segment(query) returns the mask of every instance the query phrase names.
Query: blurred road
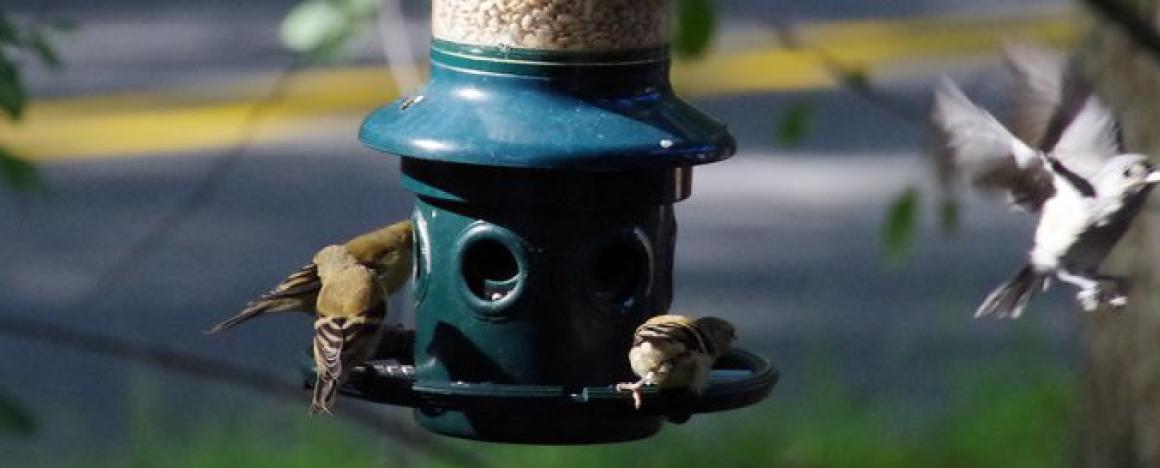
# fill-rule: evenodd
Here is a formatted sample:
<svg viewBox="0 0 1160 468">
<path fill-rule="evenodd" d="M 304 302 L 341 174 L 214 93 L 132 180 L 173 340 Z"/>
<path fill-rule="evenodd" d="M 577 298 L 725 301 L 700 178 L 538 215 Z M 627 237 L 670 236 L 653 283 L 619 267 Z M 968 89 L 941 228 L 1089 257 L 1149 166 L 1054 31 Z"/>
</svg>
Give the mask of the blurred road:
<svg viewBox="0 0 1160 468">
<path fill-rule="evenodd" d="M 936 404 L 949 362 L 983 365 L 1029 335 L 1043 334 L 1064 363 L 1076 328 L 1064 293 L 1056 290 L 1039 301 L 1019 324 L 971 321 L 974 303 L 1018 266 L 1029 241 L 1031 219 L 976 200 L 964 208 L 963 227 L 954 239 L 942 240 L 935 230 L 932 204 L 924 205 L 923 228 L 915 256 L 896 269 L 886 266 L 878 239 L 888 201 L 909 185 L 929 188 L 928 169 L 918 153 L 919 128 L 854 95 L 822 84 L 792 91 L 759 89 L 703 94 L 693 102 L 732 126 L 742 148 L 730 161 L 697 169 L 693 198 L 677 206 L 681 230 L 677 256 L 675 310 L 721 315 L 739 322 L 743 345 L 771 354 L 787 376 L 769 405 L 790 400 L 810 384 L 799 379 L 821 362 L 837 363 L 846 380 L 867 395 L 896 395 Z M 221 143 L 134 150 L 143 157 L 106 159 L 90 153 L 45 165 L 52 194 L 27 197 L 0 192 L 0 295 L 0 314 L 25 314 L 273 369 L 290 378 L 309 329 L 299 317 L 272 318 L 218 338 L 200 333 L 304 262 L 317 247 L 409 214 L 410 195 L 398 186 L 397 161 L 359 146 L 354 136 L 367 102 L 319 115 L 248 150 L 214 199 L 192 217 L 172 240 L 91 307 L 64 311 L 131 243 L 188 194 L 222 149 Z M 255 98 L 270 76 L 292 60 L 276 43 L 277 22 L 291 1 L 116 1 L 84 2 L 18 0 L 5 7 L 24 15 L 49 14 L 75 18 L 83 29 L 61 42 L 67 69 L 58 73 L 35 69 L 28 76 L 33 91 L 43 102 L 60 104 L 50 134 L 68 144 L 83 140 L 68 129 L 85 123 L 84 96 L 98 95 L 87 106 L 113 105 L 134 113 L 133 102 L 218 103 Z M 222 390 L 36 344 L 0 341 L 0 353 L 21 358 L 0 360 L 0 387 L 24 403 L 46 409 L 49 418 L 41 442 L 15 446 L 14 453 L 32 457 L 46 446 L 114 444 L 126 437 L 113 429 L 94 442 L 94 423 L 135 404 L 134 396 L 163 386 L 163 402 L 190 417 Z M 1000 18 L 1058 17 L 1067 3 L 1045 0 L 953 2 L 918 0 L 887 2 L 722 0 L 722 46 L 770 43 L 761 31 L 771 22 L 827 21 L 948 14 Z M 931 65 L 878 63 L 872 74 L 891 95 L 920 107 L 933 72 L 946 67 L 986 104 L 996 105 L 1004 86 L 997 62 L 984 46 L 975 53 Z M 807 138 L 791 148 L 779 147 L 774 137 L 781 110 L 801 101 L 814 105 L 816 118 Z M 359 47 L 357 63 L 380 63 L 373 38 Z M 425 37 L 421 8 L 408 6 L 412 36 Z M 198 128 L 177 129 L 172 134 L 141 135 L 141 140 L 179 139 Z M 135 126 L 120 134 L 132 144 Z M 1007 31 L 996 26 L 990 45 Z"/>
</svg>

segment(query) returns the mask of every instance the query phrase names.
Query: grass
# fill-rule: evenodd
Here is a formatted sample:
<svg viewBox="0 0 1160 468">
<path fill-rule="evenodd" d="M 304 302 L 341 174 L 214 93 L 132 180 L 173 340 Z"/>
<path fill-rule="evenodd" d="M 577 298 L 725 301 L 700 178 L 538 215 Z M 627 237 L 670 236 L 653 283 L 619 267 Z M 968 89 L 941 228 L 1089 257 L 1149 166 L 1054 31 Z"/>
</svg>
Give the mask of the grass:
<svg viewBox="0 0 1160 468">
<path fill-rule="evenodd" d="M 631 466 L 635 468 L 697 466 L 761 467 L 979 467 L 1014 466 L 1031 468 L 1065 466 L 1070 455 L 1073 401 L 1070 390 L 1071 380 L 1067 375 L 1038 368 L 1019 372 L 994 372 L 954 386 L 953 403 L 940 414 L 931 414 L 915 425 L 904 424 L 883 409 L 881 403 L 860 398 L 850 389 L 827 384 L 800 401 L 770 401 L 753 410 L 734 415 L 713 417 L 700 428 L 695 417 L 690 427 L 669 427 L 660 435 L 645 442 L 595 447 L 548 447 L 486 446 L 486 452 L 506 466 Z"/>
<path fill-rule="evenodd" d="M 749 410 L 693 418 L 687 425 L 667 426 L 659 436 L 643 441 L 621 444 L 567 447 L 500 445 L 462 441 L 458 443 L 495 462 L 496 466 L 608 467 L 629 466 L 635 468 L 701 466 L 750 467 L 945 467 L 960 468 L 1010 466 L 1033 468 L 1067 466 L 1072 455 L 1074 418 L 1073 375 L 1044 364 L 1043 352 L 1022 352 L 1004 364 L 980 370 L 960 367 L 948 369 L 939 403 L 906 401 L 905 397 L 861 394 L 832 371 L 798 377 L 796 393 L 775 391 L 769 400 Z M 40 461 L 30 467 L 150 467 L 197 468 L 237 467 L 264 468 L 442 466 L 430 460 L 404 464 L 396 449 L 351 425 L 308 417 L 299 409 L 277 406 L 254 409 L 242 404 L 225 403 L 231 410 L 187 411 L 184 419 L 165 419 L 161 397 L 135 395 L 124 440 L 90 453 L 70 454 Z"/>
<path fill-rule="evenodd" d="M 385 466 L 385 453 L 376 439 L 343 424 L 309 417 L 304 412 L 286 410 L 278 414 L 256 409 L 243 412 L 227 412 L 201 415 L 200 422 L 163 421 L 160 411 L 142 412 L 134 410 L 128 442 L 122 447 L 100 456 L 87 455 L 66 466 L 124 468 L 167 468 L 268 467 L 295 468 Z"/>
</svg>

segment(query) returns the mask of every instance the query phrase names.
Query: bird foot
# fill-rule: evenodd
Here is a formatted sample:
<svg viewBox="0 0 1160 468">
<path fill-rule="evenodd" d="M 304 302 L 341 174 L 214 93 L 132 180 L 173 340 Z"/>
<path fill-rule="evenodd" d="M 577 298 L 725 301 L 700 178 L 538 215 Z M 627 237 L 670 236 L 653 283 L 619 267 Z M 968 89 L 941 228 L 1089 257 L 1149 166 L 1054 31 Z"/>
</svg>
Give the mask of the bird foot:
<svg viewBox="0 0 1160 468">
<path fill-rule="evenodd" d="M 328 416 L 332 416 L 333 414 L 332 410 L 329 407 L 322 405 L 315 404 L 310 407 L 309 414 L 314 415 L 322 414 Z"/>
<path fill-rule="evenodd" d="M 1077 293 L 1076 298 L 1077 301 L 1081 307 L 1085 312 L 1094 312 L 1099 308 L 1100 302 L 1100 295 L 1098 290 L 1083 290 Z"/>
<path fill-rule="evenodd" d="M 615 386 L 616 391 L 621 392 L 631 391 L 635 409 L 639 410 L 642 405 L 642 398 L 641 389 L 644 384 L 641 382 L 635 382 L 631 383 L 620 383 Z"/>
<path fill-rule="evenodd" d="M 1127 294 L 1128 284 L 1122 280 L 1116 280 L 1114 283 L 1114 288 L 1111 292 L 1106 294 L 1107 297 L 1105 302 L 1112 306 L 1115 309 L 1120 309 L 1126 306 L 1128 302 Z"/>
<path fill-rule="evenodd" d="M 1118 292 L 1110 293 L 1100 290 L 1084 290 L 1077 293 L 1076 299 L 1085 312 L 1091 312 L 1097 311 L 1101 305 L 1106 304 L 1110 306 L 1114 309 L 1120 309 L 1126 306 L 1128 302 L 1127 296 Z"/>
<path fill-rule="evenodd" d="M 1114 309 L 1121 309 L 1128 304 L 1127 294 L 1131 285 L 1126 279 L 1115 276 L 1100 276 L 1105 283 L 1110 283 L 1100 289 L 1100 295 L 1101 301 L 1109 305 Z"/>
</svg>

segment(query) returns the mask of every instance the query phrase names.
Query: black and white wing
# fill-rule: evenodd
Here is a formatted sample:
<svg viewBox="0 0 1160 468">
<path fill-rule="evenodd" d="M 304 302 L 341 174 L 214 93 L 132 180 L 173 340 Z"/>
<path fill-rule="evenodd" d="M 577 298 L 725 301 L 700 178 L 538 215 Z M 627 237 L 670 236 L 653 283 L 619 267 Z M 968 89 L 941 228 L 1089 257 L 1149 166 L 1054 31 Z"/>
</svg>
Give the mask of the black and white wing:
<svg viewBox="0 0 1160 468">
<path fill-rule="evenodd" d="M 943 184 L 950 184 L 957 179 L 964 179 L 981 192 L 1005 194 L 1011 203 L 1030 212 L 1037 212 L 1045 200 L 1053 194 L 1050 175 L 1044 168 L 1043 161 L 1038 152 L 1016 137 L 993 116 L 970 101 L 954 83 L 944 77 L 935 89 L 931 116 L 934 133 L 933 152 Z"/>
<path fill-rule="evenodd" d="M 1063 130 L 1058 141 L 1049 154 L 1077 175 L 1089 181 L 1096 175 L 1109 159 L 1122 152 L 1122 147 L 1118 123 L 1112 112 L 1095 94 L 1087 96 L 1079 110 Z"/>
<path fill-rule="evenodd" d="M 1056 51 L 1023 43 L 1008 43 L 1004 51 L 1008 66 L 1016 78 L 1015 108 L 1013 112 L 1012 130 L 1015 134 L 1050 156 L 1048 167 L 1065 185 L 1056 187 L 1064 189 L 1072 188 L 1085 197 L 1094 195 L 1091 179 L 1104 167 L 1107 160 L 1121 152 L 1122 148 L 1117 121 L 1108 108 L 1095 96 L 1092 88 L 1077 69 L 1074 61 Z"/>
<path fill-rule="evenodd" d="M 1014 79 L 1014 106 L 1009 117 L 1010 130 L 1018 138 L 1035 148 L 1042 148 L 1053 145 L 1058 136 L 1059 120 L 1066 120 L 1067 116 L 1061 112 L 1065 98 L 1065 89 L 1080 91 L 1073 85 L 1064 83 L 1071 67 L 1068 57 L 1057 51 L 1024 42 L 1009 42 L 1004 45 L 1004 60 Z"/>
</svg>

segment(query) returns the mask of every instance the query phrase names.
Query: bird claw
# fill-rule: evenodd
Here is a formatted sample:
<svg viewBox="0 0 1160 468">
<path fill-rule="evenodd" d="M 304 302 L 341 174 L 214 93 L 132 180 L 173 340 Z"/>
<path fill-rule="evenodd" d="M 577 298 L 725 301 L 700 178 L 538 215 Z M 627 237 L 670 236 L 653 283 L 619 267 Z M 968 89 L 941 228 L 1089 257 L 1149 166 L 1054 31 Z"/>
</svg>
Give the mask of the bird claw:
<svg viewBox="0 0 1160 468">
<path fill-rule="evenodd" d="M 1112 293 L 1109 293 L 1106 302 L 1114 308 L 1116 309 L 1120 309 L 1124 307 L 1128 304 L 1127 291 L 1127 284 L 1124 280 L 1119 280 L 1114 283 L 1115 288 Z"/>
<path fill-rule="evenodd" d="M 641 388 L 644 384 L 640 382 L 635 382 L 633 383 L 622 383 L 616 384 L 615 389 L 618 392 L 631 392 L 635 409 L 639 410 L 642 406 L 642 397 Z"/>
</svg>

